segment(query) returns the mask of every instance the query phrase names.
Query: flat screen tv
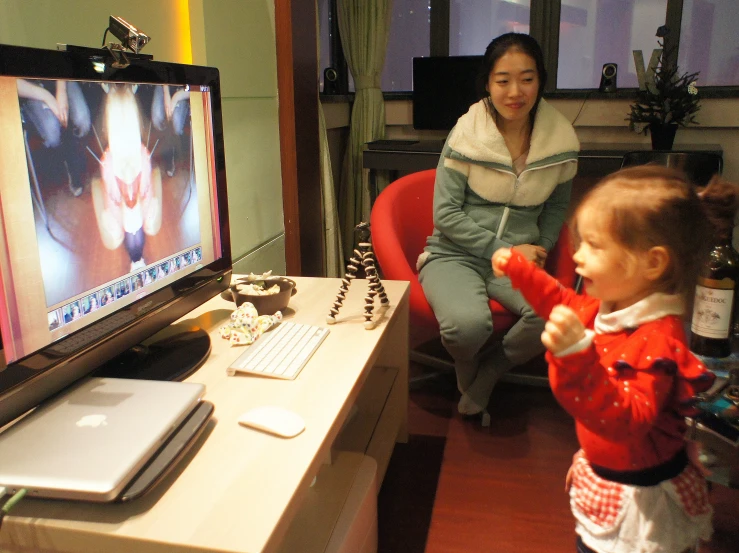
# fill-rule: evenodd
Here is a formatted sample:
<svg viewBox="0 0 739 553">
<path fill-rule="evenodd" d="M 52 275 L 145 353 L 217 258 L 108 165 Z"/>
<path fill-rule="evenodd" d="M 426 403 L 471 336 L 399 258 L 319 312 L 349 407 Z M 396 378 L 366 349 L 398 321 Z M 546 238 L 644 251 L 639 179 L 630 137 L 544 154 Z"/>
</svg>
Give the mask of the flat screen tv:
<svg viewBox="0 0 739 553">
<path fill-rule="evenodd" d="M 167 63 L 131 56 L 127 67 L 115 67 L 107 50 L 80 49 L 61 51 L 0 45 L 0 328 L 2 339 L 0 366 L 0 427 L 83 376 L 91 374 L 156 379 L 181 379 L 199 366 L 210 351 L 209 336 L 195 325 L 169 325 L 229 286 L 232 267 L 230 250 L 219 72 L 214 68 Z M 168 336 L 156 341 L 150 337 L 169 326 Z"/>
<path fill-rule="evenodd" d="M 476 79 L 482 56 L 453 56 L 449 57 L 413 57 L 413 127 L 418 130 L 449 130 L 455 125 L 458 118 L 465 113 L 472 104 L 479 100 L 476 91 Z"/>
</svg>

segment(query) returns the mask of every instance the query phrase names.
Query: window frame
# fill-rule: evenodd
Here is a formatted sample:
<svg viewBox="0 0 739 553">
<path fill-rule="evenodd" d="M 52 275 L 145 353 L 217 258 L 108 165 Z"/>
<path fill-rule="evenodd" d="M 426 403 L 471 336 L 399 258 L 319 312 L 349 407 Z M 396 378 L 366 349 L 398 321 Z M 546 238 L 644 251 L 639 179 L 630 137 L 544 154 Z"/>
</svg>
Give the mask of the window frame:
<svg viewBox="0 0 739 553">
<path fill-rule="evenodd" d="M 559 43 L 559 30 L 561 10 L 561 0 L 530 0 L 530 33 L 542 46 L 545 57 L 545 65 L 549 78 L 543 95 L 548 98 L 571 99 L 633 99 L 638 88 L 620 88 L 616 92 L 606 93 L 599 92 L 597 88 L 579 89 L 557 88 L 556 78 L 558 71 Z M 339 72 L 338 94 L 332 95 L 321 94 L 321 101 L 342 101 L 353 96 L 348 87 L 348 67 L 341 47 L 336 10 L 336 0 L 329 0 L 329 20 L 331 27 L 331 44 L 330 48 L 331 64 Z M 430 36 L 430 56 L 443 56 L 449 54 L 449 42 L 450 0 L 430 0 L 431 5 Z M 670 33 L 665 39 L 665 49 L 673 48 L 674 55 L 665 61 L 673 66 L 677 61 L 681 29 L 683 0 L 667 0 L 665 23 L 670 29 Z M 739 98 L 739 85 L 732 86 L 700 86 L 701 98 Z M 412 91 L 383 91 L 384 100 L 412 100 Z"/>
</svg>

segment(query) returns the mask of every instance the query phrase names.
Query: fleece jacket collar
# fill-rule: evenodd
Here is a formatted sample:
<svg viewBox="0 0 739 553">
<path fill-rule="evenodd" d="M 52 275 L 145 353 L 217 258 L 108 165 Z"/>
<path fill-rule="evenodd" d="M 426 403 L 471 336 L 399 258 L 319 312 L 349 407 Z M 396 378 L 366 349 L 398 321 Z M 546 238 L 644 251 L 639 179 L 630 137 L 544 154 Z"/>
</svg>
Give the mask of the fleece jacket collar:
<svg viewBox="0 0 739 553">
<path fill-rule="evenodd" d="M 507 169 L 512 169 L 513 163 L 503 137 L 489 113 L 483 99 L 471 106 L 467 113 L 459 119 L 449 140 L 449 145 L 453 151 L 461 155 L 453 157 L 466 161 L 497 165 Z M 544 164 L 576 158 L 579 147 L 579 142 L 569 121 L 542 98 L 537 109 L 527 162 L 529 168 Z"/>
</svg>

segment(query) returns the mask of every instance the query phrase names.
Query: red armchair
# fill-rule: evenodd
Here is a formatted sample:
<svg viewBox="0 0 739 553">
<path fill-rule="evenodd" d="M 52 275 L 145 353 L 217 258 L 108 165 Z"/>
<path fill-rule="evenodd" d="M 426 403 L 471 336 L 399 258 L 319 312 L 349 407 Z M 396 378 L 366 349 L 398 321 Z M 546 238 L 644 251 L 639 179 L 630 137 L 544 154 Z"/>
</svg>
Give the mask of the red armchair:
<svg viewBox="0 0 739 553">
<path fill-rule="evenodd" d="M 433 199 L 435 168 L 406 175 L 389 184 L 376 199 L 371 214 L 371 224 L 373 248 L 384 279 L 410 281 L 410 312 L 411 326 L 438 334 L 438 323 L 420 285 L 416 268 L 416 261 L 433 229 Z M 575 265 L 572 259 L 568 229 L 563 226 L 558 242 L 548 256 L 546 269 L 557 277 L 563 285 L 573 287 L 575 278 Z M 503 333 L 512 327 L 518 318 L 494 300 L 489 300 L 496 334 Z M 450 363 L 413 351 L 411 358 L 426 365 L 448 368 Z M 546 384 L 546 378 L 522 376 L 508 379 L 527 383 Z"/>
</svg>

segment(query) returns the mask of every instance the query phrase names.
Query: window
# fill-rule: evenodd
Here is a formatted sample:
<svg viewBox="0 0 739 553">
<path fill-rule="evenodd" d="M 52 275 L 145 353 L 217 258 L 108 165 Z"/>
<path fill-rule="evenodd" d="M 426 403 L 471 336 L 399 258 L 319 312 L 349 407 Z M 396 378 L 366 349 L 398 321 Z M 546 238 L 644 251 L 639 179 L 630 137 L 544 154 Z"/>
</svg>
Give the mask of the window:
<svg viewBox="0 0 739 553">
<path fill-rule="evenodd" d="M 318 34 L 319 46 L 319 58 L 318 63 L 320 91 L 324 91 L 324 73 L 325 69 L 331 66 L 330 52 L 331 40 L 329 17 L 329 0 L 317 0 L 317 15 L 319 23 L 319 30 Z"/>
<path fill-rule="evenodd" d="M 383 91 L 412 91 L 412 57 L 428 56 L 430 51 L 430 20 L 431 0 L 393 0 L 393 12 L 386 56 L 382 74 L 381 87 Z"/>
<path fill-rule="evenodd" d="M 394 0 L 392 8 L 391 25 L 385 61 L 381 78 L 381 87 L 383 91 L 412 91 L 412 57 L 429 56 L 430 46 L 430 16 L 431 4 L 437 0 Z M 326 67 L 333 67 L 338 69 L 336 56 L 332 54 L 331 42 L 340 40 L 333 30 L 332 19 L 335 15 L 335 0 L 318 0 L 319 35 L 321 41 L 319 65 L 321 91 L 324 90 L 323 72 Z M 353 79 L 349 71 L 346 82 L 343 86 L 349 93 L 354 91 Z M 338 63 L 345 63 L 343 57 Z"/>
<path fill-rule="evenodd" d="M 678 67 L 681 72 L 700 72 L 698 79 L 698 86 L 716 86 L 739 85 L 739 36 L 736 32 L 736 0 L 683 0 L 682 19 L 678 57 Z"/>
<path fill-rule="evenodd" d="M 438 14 L 438 10 L 446 9 L 445 3 L 437 0 L 394 0 L 390 34 L 382 79 L 382 90 L 387 91 L 412 91 L 412 58 L 433 55 L 431 48 L 431 33 L 448 35 L 448 55 L 482 55 L 491 39 L 503 33 L 511 31 L 529 33 L 530 0 L 449 0 L 448 13 Z"/>
<path fill-rule="evenodd" d="M 508 31 L 531 33 L 544 47 L 551 83 L 559 90 L 592 90 L 598 88 L 604 63 L 618 64 L 618 89 L 638 87 L 633 51 L 641 49 L 646 65 L 658 43 L 655 34 L 658 27 L 665 24 L 681 27 L 670 35 L 678 44 L 678 65 L 681 72 L 700 72 L 698 86 L 739 86 L 739 34 L 735 33 L 734 14 L 737 0 L 394 0 L 390 35 L 381 84 L 383 91 L 401 93 L 412 91 L 412 57 L 444 55 L 481 55 L 492 38 Z M 321 38 L 332 41 L 338 38 L 326 32 L 335 0 L 317 0 L 321 19 Z M 321 47 L 321 77 L 333 47 Z"/>
<path fill-rule="evenodd" d="M 452 0 L 450 4 L 449 23 L 449 56 L 474 55 L 482 55 L 492 39 L 504 33 L 509 32 L 529 33 L 530 9 L 530 0 Z"/>
<path fill-rule="evenodd" d="M 659 46 L 655 34 L 658 27 L 665 24 L 667 0 L 638 1 L 634 0 L 563 0 L 560 14 L 558 63 L 556 89 L 598 89 L 603 65 L 607 63 L 618 64 L 617 82 L 618 88 L 637 88 L 638 84 L 632 50 L 642 50 L 646 65 L 649 61 L 652 50 Z"/>
</svg>

